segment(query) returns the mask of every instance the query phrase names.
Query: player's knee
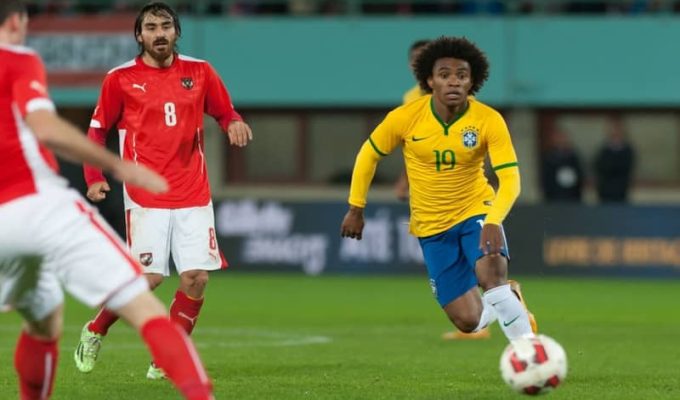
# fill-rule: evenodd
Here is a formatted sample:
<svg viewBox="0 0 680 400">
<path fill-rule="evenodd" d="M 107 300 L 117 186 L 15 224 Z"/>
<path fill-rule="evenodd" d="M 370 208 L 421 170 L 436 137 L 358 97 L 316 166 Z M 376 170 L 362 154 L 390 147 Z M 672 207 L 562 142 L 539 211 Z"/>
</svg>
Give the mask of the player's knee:
<svg viewBox="0 0 680 400">
<path fill-rule="evenodd" d="M 480 315 L 472 313 L 462 313 L 464 314 L 453 315 L 449 315 L 449 318 L 456 327 L 461 331 L 467 333 L 473 332 L 478 326 L 480 322 Z"/>
<path fill-rule="evenodd" d="M 479 318 L 475 321 L 471 320 L 467 320 L 455 322 L 454 323 L 459 330 L 465 333 L 470 333 L 474 331 L 477 327 L 479 324 Z"/>
<path fill-rule="evenodd" d="M 504 257 L 494 257 L 486 256 L 478 260 L 476 269 L 479 286 L 485 291 L 501 285 L 505 284 L 507 280 L 507 259 Z"/>
<path fill-rule="evenodd" d="M 206 286 L 209 279 L 209 275 L 208 271 L 200 270 L 196 270 L 192 271 L 188 271 L 182 274 L 181 278 L 183 285 L 187 287 L 202 288 Z"/>
<path fill-rule="evenodd" d="M 200 271 L 200 273 L 196 276 L 195 281 L 195 285 L 200 287 L 204 287 L 206 286 L 209 279 L 209 273 L 206 271 Z"/>
<path fill-rule="evenodd" d="M 151 290 L 153 290 L 159 286 L 160 286 L 164 279 L 163 275 L 159 274 L 146 274 L 145 276 L 149 284 L 150 291 Z"/>
<path fill-rule="evenodd" d="M 60 306 L 47 316 L 41 320 L 37 321 L 27 321 L 25 325 L 25 330 L 30 335 L 45 340 L 53 340 L 58 338 L 62 335 L 63 329 L 63 306 Z"/>
</svg>

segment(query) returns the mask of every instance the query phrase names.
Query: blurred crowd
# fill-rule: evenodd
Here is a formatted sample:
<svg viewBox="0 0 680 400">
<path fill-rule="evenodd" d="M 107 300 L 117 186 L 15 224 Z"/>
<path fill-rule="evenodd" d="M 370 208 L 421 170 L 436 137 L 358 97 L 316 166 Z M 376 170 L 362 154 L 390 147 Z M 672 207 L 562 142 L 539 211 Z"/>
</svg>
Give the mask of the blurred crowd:
<svg viewBox="0 0 680 400">
<path fill-rule="evenodd" d="M 639 0 L 609 1 L 583 0 L 579 1 L 557 0 L 166 0 L 182 13 L 208 15 L 292 15 L 296 16 L 319 15 L 343 15 L 347 14 L 374 15 L 504 15 L 563 14 L 567 15 L 598 14 L 631 15 L 680 12 L 680 0 Z M 30 10 L 32 14 L 78 14 L 135 12 L 145 0 L 29 0 Z"/>
<path fill-rule="evenodd" d="M 572 142 L 567 132 L 555 126 L 549 133 L 546 145 L 542 154 L 541 167 L 541 183 L 545 202 L 569 202 L 574 203 L 583 201 L 583 188 L 588 180 L 593 181 L 599 203 L 624 203 L 628 201 L 635 167 L 636 157 L 634 148 L 630 141 L 621 117 L 612 116 L 608 121 L 604 139 L 597 150 L 592 160 L 584 160 Z"/>
</svg>

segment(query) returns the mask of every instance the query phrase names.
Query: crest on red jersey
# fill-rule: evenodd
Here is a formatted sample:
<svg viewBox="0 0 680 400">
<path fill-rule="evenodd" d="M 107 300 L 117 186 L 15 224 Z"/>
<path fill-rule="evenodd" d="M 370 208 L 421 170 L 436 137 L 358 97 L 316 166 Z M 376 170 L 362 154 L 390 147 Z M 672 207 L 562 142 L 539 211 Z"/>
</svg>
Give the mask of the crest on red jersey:
<svg viewBox="0 0 680 400">
<path fill-rule="evenodd" d="M 147 252 L 149 253 L 142 253 L 139 255 L 139 259 L 140 263 L 144 266 L 150 266 L 153 262 L 153 256 L 151 252 Z"/>
<path fill-rule="evenodd" d="M 193 79 L 190 77 L 182 77 L 181 79 L 181 83 L 183 87 L 187 90 L 191 90 L 193 88 L 194 84 Z"/>
</svg>

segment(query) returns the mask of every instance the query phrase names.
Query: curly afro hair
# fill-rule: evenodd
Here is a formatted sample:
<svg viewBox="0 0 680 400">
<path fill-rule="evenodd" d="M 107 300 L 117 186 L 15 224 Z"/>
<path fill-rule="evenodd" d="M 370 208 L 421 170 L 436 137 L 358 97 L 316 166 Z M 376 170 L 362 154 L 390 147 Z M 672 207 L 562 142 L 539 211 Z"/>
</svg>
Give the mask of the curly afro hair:
<svg viewBox="0 0 680 400">
<path fill-rule="evenodd" d="M 432 77 L 434 65 L 438 59 L 445 58 L 454 58 L 467 61 L 470 66 L 473 83 L 469 93 L 472 95 L 478 92 L 488 78 L 489 74 L 489 64 L 486 55 L 473 43 L 464 37 L 450 37 L 442 36 L 430 42 L 420 53 L 415 61 L 415 74 L 421 88 L 427 93 L 431 93 L 432 91 L 428 84 L 428 78 Z"/>
</svg>

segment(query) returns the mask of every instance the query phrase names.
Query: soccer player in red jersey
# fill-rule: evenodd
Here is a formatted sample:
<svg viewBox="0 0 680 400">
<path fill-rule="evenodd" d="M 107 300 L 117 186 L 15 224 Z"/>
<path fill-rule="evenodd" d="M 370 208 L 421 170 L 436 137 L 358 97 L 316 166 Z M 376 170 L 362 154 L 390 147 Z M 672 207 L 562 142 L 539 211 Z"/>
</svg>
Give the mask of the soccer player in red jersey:
<svg viewBox="0 0 680 400">
<path fill-rule="evenodd" d="M 207 113 L 216 120 L 233 145 L 244 146 L 252 139 L 251 130 L 235 110 L 225 87 L 215 70 L 207 62 L 178 54 L 174 48 L 181 32 L 178 16 L 171 7 L 161 2 L 148 3 L 141 9 L 135 22 L 135 36 L 140 48 L 140 56 L 110 71 L 105 78 L 98 103 L 93 115 L 88 136 L 93 140 L 103 145 L 110 129 L 116 127 L 120 136 L 122 159 L 145 164 L 168 179 L 170 189 L 167 193 L 151 194 L 125 184 L 124 193 L 128 246 L 134 258 L 142 264 L 151 288 L 156 288 L 169 273 L 169 261 L 171 254 L 180 277 L 180 284 L 170 308 L 171 319 L 181 325 L 189 335 L 192 331 L 200 312 L 209 271 L 227 267 L 218 248 L 214 226 L 214 216 L 203 149 L 204 143 L 203 114 Z M 90 372 L 94 367 L 102 340 L 118 316 L 110 310 L 103 307 L 96 317 L 84 326 L 75 355 L 76 365 L 81 372 Z M 94 202 L 103 200 L 110 188 L 100 170 L 86 165 L 85 178 L 88 185 L 87 197 Z M 152 362 L 147 374 L 148 379 L 162 379 L 165 373 Z"/>
<path fill-rule="evenodd" d="M 0 279 L 0 311 L 17 310 L 25 320 L 16 349 L 14 364 L 19 380 L 19 395 L 22 400 L 45 400 L 51 396 L 59 352 L 57 343 L 62 331 L 64 288 L 77 299 L 92 307 L 102 304 L 120 316 L 139 331 L 154 357 L 186 399 L 204 400 L 213 399 L 211 384 L 186 333 L 169 319 L 162 304 L 150 292 L 139 265 L 125 250 L 123 242 L 78 193 L 68 187 L 66 180 L 58 175 L 57 164 L 52 151 L 71 161 L 86 162 L 106 170 L 140 192 L 146 190 L 160 195 L 169 189 L 165 179 L 139 164 L 123 160 L 88 140 L 73 126 L 58 116 L 48 94 L 45 70 L 39 55 L 23 45 L 27 33 L 28 17 L 23 0 L 1 0 L 0 5 L 0 151 Z"/>
</svg>

